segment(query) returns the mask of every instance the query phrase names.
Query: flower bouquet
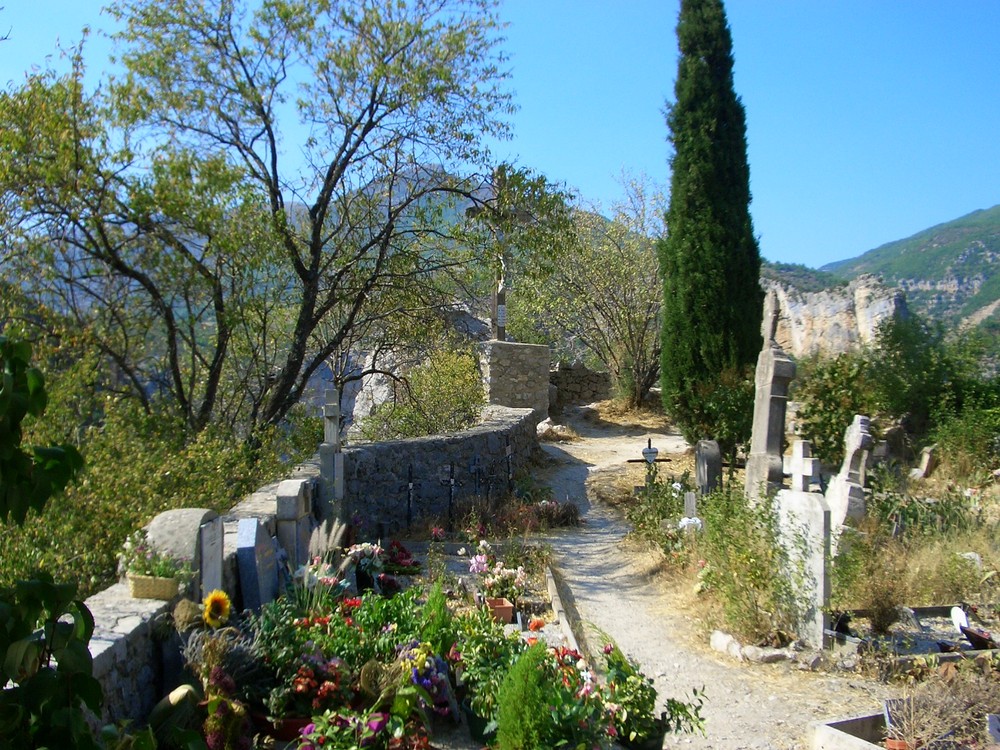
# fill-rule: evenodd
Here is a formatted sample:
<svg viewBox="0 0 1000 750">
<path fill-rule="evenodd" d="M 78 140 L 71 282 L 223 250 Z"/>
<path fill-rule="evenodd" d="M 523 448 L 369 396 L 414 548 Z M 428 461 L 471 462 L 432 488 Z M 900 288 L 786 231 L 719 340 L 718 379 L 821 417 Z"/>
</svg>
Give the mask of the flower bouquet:
<svg viewBox="0 0 1000 750">
<path fill-rule="evenodd" d="M 346 550 L 346 556 L 350 563 L 355 566 L 355 577 L 358 590 L 374 589 L 375 583 L 375 578 L 384 566 L 384 550 L 378 543 L 364 542 L 352 546 Z"/>
<path fill-rule="evenodd" d="M 390 544 L 387 553 L 387 558 L 384 563 L 384 571 L 389 574 L 400 575 L 415 575 L 420 573 L 421 567 L 420 563 L 414 559 L 411 552 L 401 543 L 397 540 L 393 540 Z"/>
<path fill-rule="evenodd" d="M 118 556 L 118 572 L 126 576 L 129 584 L 130 593 L 133 598 L 145 598 L 169 600 L 177 595 L 181 584 L 190 580 L 193 574 L 188 562 L 176 559 L 156 551 L 149 545 L 144 532 L 140 530 L 127 537 Z"/>
</svg>

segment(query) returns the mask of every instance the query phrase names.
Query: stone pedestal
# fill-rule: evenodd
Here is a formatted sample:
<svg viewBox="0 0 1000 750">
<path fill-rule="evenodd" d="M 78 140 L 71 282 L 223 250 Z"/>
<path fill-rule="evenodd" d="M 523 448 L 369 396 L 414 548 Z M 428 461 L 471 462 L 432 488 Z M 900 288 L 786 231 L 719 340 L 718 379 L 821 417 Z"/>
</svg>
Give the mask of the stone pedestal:
<svg viewBox="0 0 1000 750">
<path fill-rule="evenodd" d="M 774 492 L 781 487 L 783 474 L 782 449 L 789 384 L 794 379 L 796 370 L 794 362 L 773 340 L 762 349 L 758 359 L 755 380 L 756 385 L 751 446 L 746 468 L 745 490 L 748 497 L 755 499 L 766 493 Z"/>
</svg>

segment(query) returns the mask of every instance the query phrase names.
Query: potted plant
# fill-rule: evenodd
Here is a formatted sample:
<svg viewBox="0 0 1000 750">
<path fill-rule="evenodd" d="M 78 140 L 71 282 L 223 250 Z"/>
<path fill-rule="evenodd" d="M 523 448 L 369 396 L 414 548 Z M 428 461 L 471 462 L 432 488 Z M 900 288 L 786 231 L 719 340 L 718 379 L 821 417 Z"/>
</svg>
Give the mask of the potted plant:
<svg viewBox="0 0 1000 750">
<path fill-rule="evenodd" d="M 121 552 L 118 557 L 119 573 L 125 575 L 129 585 L 130 595 L 135 598 L 170 600 L 177 596 L 182 583 L 186 583 L 192 578 L 192 572 L 188 561 L 178 560 L 155 550 L 149 545 L 144 532 L 140 530 L 135 532 L 126 538 Z"/>
</svg>

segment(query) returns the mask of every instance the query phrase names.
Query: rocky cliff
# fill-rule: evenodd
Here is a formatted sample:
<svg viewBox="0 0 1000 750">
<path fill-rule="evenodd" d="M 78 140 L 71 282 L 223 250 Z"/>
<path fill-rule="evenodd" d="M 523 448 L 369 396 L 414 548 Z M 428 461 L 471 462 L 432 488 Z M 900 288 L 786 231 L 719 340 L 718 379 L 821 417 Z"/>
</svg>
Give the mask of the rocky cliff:
<svg viewBox="0 0 1000 750">
<path fill-rule="evenodd" d="M 816 292 L 803 292 L 773 279 L 761 279 L 765 291 L 773 289 L 777 297 L 779 312 L 776 339 L 786 352 L 797 358 L 817 353 L 835 355 L 871 342 L 880 324 L 896 315 L 906 316 L 907 312 L 905 294 L 899 289 L 887 287 L 874 276 L 863 275 L 843 286 Z"/>
</svg>

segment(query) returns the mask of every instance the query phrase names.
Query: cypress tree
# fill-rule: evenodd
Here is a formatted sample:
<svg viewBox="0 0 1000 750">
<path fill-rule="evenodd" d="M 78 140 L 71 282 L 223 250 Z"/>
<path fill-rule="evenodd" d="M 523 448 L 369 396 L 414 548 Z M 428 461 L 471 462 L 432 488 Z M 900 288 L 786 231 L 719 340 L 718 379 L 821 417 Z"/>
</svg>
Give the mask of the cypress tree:
<svg viewBox="0 0 1000 750">
<path fill-rule="evenodd" d="M 732 419 L 733 382 L 746 382 L 745 373 L 760 351 L 763 293 L 759 284 L 760 257 L 749 211 L 750 196 L 744 107 L 734 91 L 732 41 L 722 0 L 682 0 L 677 28 L 680 53 L 674 100 L 666 114 L 673 148 L 670 203 L 667 213 L 667 233 L 657 245 L 664 288 L 661 383 L 664 405 L 689 440 L 732 432 L 733 425 L 719 426 L 719 420 Z M 749 432 L 752 409 L 752 389 L 741 388 L 750 398 L 744 429 Z"/>
</svg>

